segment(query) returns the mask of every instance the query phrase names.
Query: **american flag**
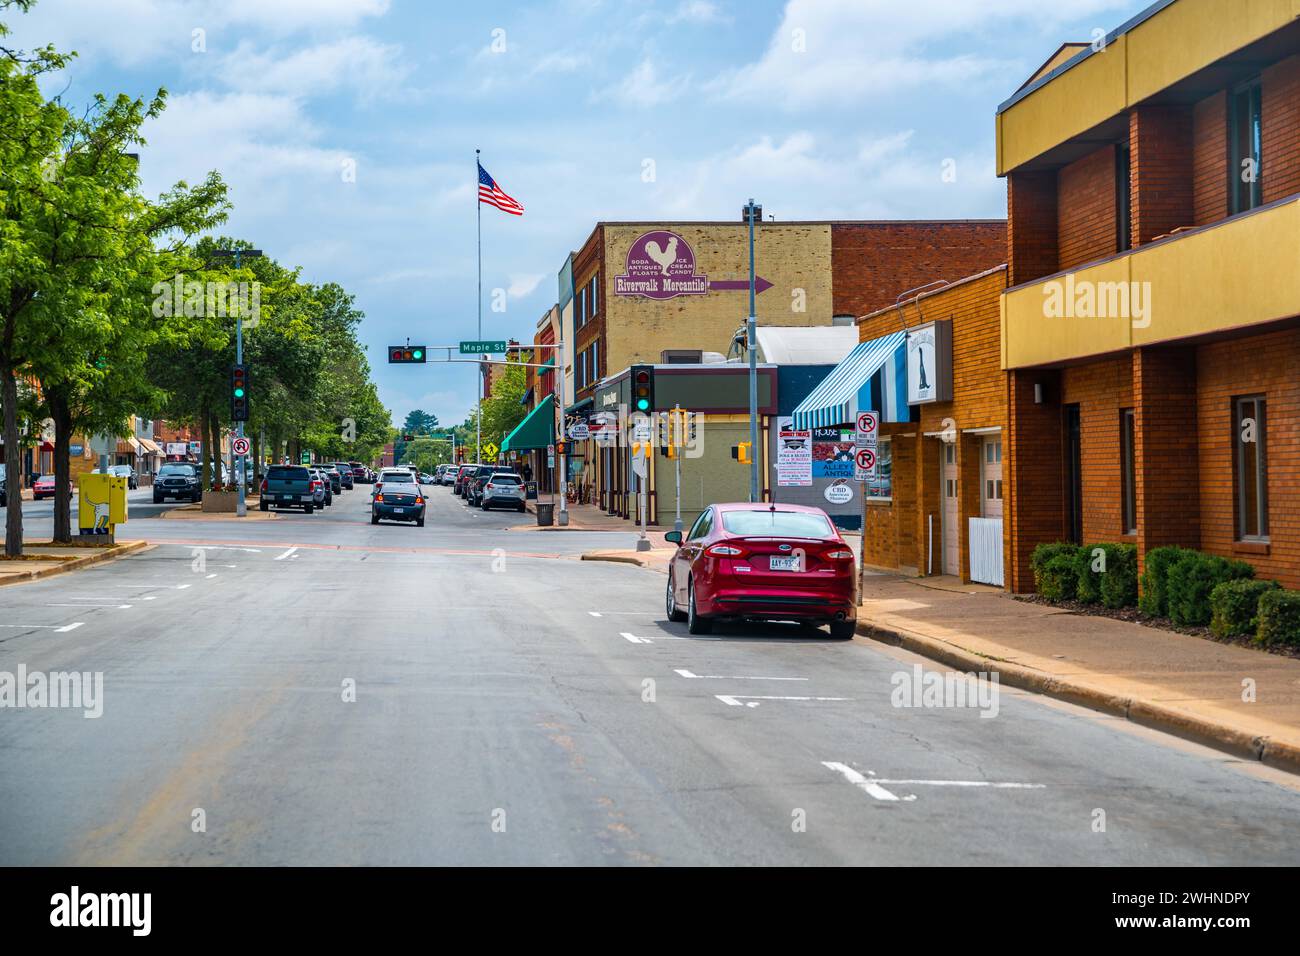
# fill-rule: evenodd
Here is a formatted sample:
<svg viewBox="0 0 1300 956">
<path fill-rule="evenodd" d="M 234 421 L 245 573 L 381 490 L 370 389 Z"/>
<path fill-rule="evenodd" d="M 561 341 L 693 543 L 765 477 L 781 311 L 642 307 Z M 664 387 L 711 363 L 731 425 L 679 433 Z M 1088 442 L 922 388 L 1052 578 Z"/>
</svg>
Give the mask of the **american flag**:
<svg viewBox="0 0 1300 956">
<path fill-rule="evenodd" d="M 479 201 L 493 206 L 507 213 L 522 216 L 524 209 L 523 205 L 505 193 L 483 167 L 480 162 L 478 166 L 479 180 Z"/>
</svg>

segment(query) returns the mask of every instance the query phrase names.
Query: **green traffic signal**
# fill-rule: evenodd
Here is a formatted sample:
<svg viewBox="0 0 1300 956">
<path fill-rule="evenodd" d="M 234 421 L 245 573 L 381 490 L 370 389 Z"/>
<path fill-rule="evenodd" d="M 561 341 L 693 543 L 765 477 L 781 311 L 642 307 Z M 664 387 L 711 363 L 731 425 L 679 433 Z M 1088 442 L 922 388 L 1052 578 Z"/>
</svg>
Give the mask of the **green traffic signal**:
<svg viewBox="0 0 1300 956">
<path fill-rule="evenodd" d="M 649 406 L 649 400 L 642 398 L 637 401 L 637 407 L 639 411 L 644 411 L 648 410 Z"/>
<path fill-rule="evenodd" d="M 244 397 L 244 388 L 235 388 L 234 393 L 235 397 L 240 398 Z"/>
<path fill-rule="evenodd" d="M 420 349 L 414 349 L 412 355 L 413 359 L 417 361 L 421 360 L 423 357 L 423 351 Z"/>
</svg>

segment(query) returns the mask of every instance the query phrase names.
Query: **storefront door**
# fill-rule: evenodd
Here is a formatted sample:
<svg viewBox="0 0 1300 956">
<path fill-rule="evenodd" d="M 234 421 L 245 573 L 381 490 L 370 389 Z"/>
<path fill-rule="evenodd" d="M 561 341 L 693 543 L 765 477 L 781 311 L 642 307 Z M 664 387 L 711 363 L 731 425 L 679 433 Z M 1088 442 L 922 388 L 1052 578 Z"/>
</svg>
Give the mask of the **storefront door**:
<svg viewBox="0 0 1300 956">
<path fill-rule="evenodd" d="M 959 485 L 956 448 L 956 442 L 946 442 L 941 445 L 941 483 L 942 529 L 941 570 L 942 574 L 960 574 L 958 489 Z"/>
</svg>

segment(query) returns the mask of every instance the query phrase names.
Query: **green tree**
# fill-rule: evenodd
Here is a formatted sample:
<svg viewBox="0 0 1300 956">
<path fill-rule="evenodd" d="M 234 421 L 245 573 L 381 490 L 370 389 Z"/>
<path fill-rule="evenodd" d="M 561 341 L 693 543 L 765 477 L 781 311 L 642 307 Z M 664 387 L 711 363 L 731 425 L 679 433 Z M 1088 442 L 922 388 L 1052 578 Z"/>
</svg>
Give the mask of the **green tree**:
<svg viewBox="0 0 1300 956">
<path fill-rule="evenodd" d="M 416 435 L 431 435 L 438 429 L 439 424 L 437 416 L 419 409 L 415 409 L 408 413 L 402 427 L 402 433 Z"/>
</svg>

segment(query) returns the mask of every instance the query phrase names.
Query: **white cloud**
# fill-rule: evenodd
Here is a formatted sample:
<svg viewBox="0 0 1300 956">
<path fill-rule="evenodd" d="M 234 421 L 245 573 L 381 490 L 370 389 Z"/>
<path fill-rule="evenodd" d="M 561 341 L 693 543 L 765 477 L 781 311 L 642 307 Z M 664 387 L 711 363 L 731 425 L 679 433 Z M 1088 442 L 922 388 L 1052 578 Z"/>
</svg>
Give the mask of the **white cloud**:
<svg viewBox="0 0 1300 956">
<path fill-rule="evenodd" d="M 967 40 L 959 45 L 970 48 L 970 34 L 1013 26 L 1023 32 L 1126 6 L 1128 0 L 1004 0 L 995 5 L 953 0 L 790 0 L 763 56 L 757 61 L 717 77 L 707 88 L 718 96 L 757 102 L 775 102 L 790 107 L 857 101 L 863 96 L 919 87 L 958 87 L 994 74 L 1008 65 L 999 57 L 944 52 L 945 40 Z"/>
<path fill-rule="evenodd" d="M 690 85 L 690 75 L 682 74 L 674 77 L 662 78 L 653 61 L 648 56 L 620 83 L 609 89 L 593 94 L 592 100 L 612 99 L 626 107 L 647 108 L 662 105 L 681 96 Z"/>
<path fill-rule="evenodd" d="M 400 53 L 398 47 L 382 44 L 365 36 L 354 36 L 300 49 L 286 56 L 280 51 L 257 52 L 250 43 L 243 43 L 221 62 L 220 72 L 224 80 L 234 88 L 302 96 L 324 95 L 340 89 L 350 90 L 362 101 L 395 94 L 410 72 L 409 68 L 399 63 Z"/>
<path fill-rule="evenodd" d="M 512 274 L 507 289 L 508 296 L 513 299 L 522 299 L 532 293 L 546 276 L 545 274 Z"/>
<path fill-rule="evenodd" d="M 670 15 L 667 22 L 673 24 L 680 22 L 705 23 L 720 22 L 725 19 L 720 12 L 716 4 L 707 0 L 683 0 L 674 13 Z"/>
</svg>

